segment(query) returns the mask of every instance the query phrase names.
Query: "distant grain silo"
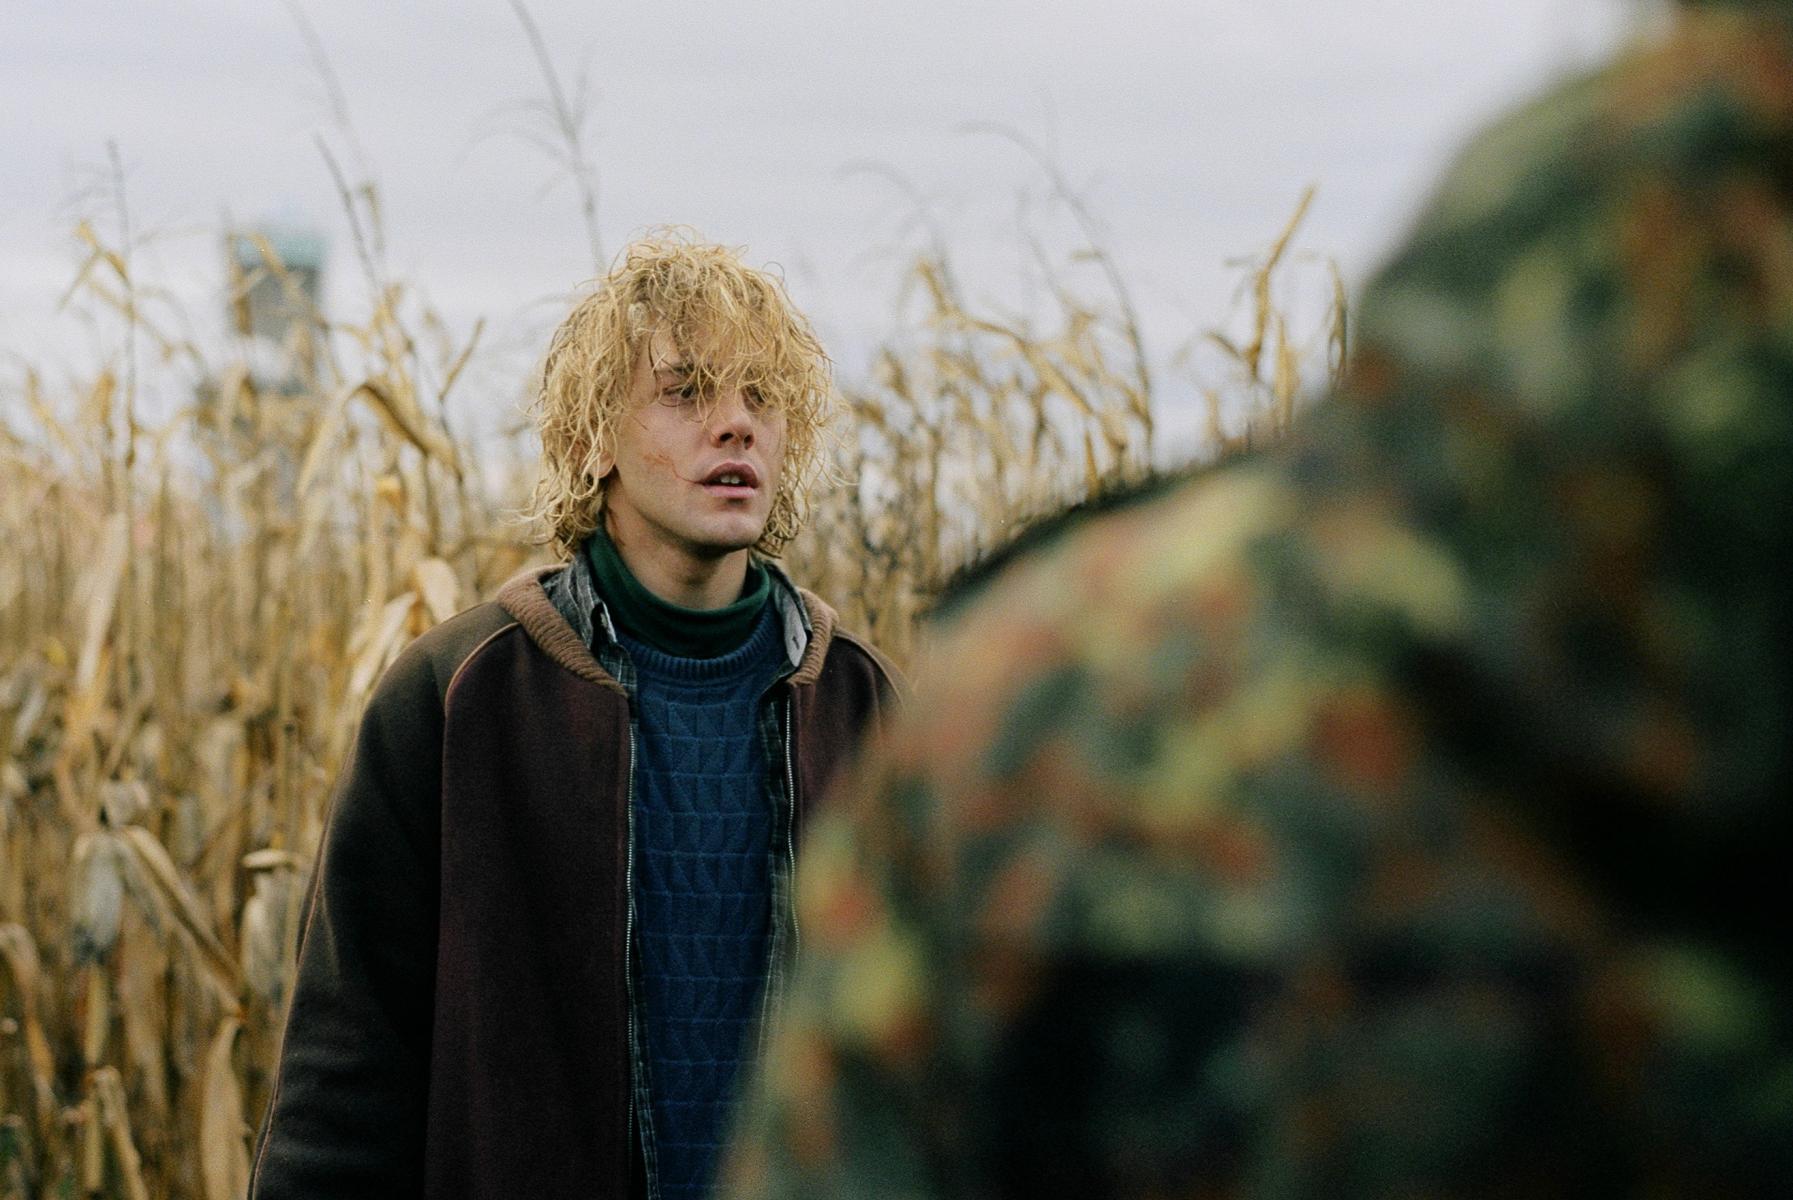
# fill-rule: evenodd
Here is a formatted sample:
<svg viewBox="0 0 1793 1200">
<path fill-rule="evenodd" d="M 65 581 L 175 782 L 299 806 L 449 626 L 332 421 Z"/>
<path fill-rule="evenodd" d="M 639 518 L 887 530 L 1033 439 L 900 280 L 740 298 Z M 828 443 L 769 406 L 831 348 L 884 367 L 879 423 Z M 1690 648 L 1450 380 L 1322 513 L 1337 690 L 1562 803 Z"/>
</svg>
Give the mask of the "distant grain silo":
<svg viewBox="0 0 1793 1200">
<path fill-rule="evenodd" d="M 228 232 L 226 242 L 229 283 L 226 318 L 231 332 L 248 340 L 250 360 L 259 384 L 281 391 L 299 390 L 315 378 L 322 326 L 321 291 L 327 244 L 320 233 L 300 226 L 271 224 Z"/>
</svg>

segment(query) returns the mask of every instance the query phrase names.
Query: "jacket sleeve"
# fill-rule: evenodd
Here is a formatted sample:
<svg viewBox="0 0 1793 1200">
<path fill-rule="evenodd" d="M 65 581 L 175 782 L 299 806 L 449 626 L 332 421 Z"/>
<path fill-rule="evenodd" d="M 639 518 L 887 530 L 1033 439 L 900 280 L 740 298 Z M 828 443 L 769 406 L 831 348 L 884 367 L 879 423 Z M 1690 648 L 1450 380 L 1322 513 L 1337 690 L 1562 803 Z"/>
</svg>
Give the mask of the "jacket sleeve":
<svg viewBox="0 0 1793 1200">
<path fill-rule="evenodd" d="M 257 1151 L 250 1189 L 251 1200 L 394 1200 L 421 1194 L 437 932 L 442 698 L 428 658 L 415 644 L 387 671 L 368 707 L 335 798 L 316 866 L 274 1091 Z"/>
</svg>

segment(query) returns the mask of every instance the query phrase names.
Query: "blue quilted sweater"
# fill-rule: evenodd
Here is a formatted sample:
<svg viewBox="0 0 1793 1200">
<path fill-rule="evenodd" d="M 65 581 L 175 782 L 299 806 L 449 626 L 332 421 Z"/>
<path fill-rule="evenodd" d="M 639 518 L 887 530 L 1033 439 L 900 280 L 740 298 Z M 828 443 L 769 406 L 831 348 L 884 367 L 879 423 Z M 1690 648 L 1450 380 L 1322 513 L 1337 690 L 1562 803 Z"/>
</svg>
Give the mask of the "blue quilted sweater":
<svg viewBox="0 0 1793 1200">
<path fill-rule="evenodd" d="M 701 1200 L 709 1191 L 739 1068 L 751 1048 L 747 1038 L 764 985 L 770 914 L 769 869 L 773 820 L 766 783 L 767 757 L 758 726 L 761 695 L 785 663 L 774 606 L 768 604 L 746 643 L 726 656 L 704 659 L 676 658 L 626 635 L 621 640 L 636 670 L 639 739 L 635 797 L 635 895 L 642 1007 L 650 1098 L 651 1143 L 661 1200 Z"/>
</svg>

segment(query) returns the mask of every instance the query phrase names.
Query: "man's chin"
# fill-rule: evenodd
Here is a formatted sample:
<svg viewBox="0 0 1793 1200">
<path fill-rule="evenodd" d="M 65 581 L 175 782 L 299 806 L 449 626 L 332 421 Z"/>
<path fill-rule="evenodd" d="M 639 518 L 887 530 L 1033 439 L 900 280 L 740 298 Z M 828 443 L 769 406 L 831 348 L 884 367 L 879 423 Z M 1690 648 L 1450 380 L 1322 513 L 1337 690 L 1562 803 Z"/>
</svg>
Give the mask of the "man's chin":
<svg viewBox="0 0 1793 1200">
<path fill-rule="evenodd" d="M 749 549 L 758 542 L 764 530 L 764 523 L 754 524 L 745 522 L 721 526 L 714 526 L 693 532 L 688 542 L 697 553 L 717 557 L 723 557 L 736 552 Z"/>
</svg>

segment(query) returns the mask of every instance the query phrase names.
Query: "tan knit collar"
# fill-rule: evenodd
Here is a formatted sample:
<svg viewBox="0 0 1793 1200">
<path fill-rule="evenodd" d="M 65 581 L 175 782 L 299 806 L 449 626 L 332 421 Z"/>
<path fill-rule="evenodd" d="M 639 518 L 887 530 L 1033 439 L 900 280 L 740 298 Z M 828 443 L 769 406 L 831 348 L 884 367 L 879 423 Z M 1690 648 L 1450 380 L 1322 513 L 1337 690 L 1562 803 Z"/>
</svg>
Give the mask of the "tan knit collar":
<svg viewBox="0 0 1793 1200">
<path fill-rule="evenodd" d="M 509 579 L 499 590 L 496 600 L 551 659 L 580 678 L 621 691 L 621 686 L 598 662 L 589 649 L 555 607 L 542 586 L 543 579 L 564 568 L 564 564 L 528 568 Z M 807 643 L 789 681 L 794 687 L 816 683 L 835 630 L 836 612 L 815 594 L 794 585 L 776 565 L 768 563 L 776 585 L 794 598 L 801 609 L 793 615 L 807 618 Z M 786 638 L 797 635 L 787 619 Z"/>
</svg>

